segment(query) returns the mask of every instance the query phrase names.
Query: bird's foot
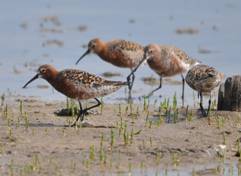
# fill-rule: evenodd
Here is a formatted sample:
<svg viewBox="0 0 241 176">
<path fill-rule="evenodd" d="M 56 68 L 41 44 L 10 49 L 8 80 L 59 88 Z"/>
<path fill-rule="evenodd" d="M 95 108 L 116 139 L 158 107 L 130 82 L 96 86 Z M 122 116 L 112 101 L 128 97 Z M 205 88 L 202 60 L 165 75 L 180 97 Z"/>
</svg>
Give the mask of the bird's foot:
<svg viewBox="0 0 241 176">
<path fill-rule="evenodd" d="M 82 121 L 79 123 L 75 122 L 69 127 L 94 127 L 94 125 L 87 123 L 89 122 Z"/>
<path fill-rule="evenodd" d="M 208 113 L 203 109 L 198 109 L 201 111 L 202 117 L 208 117 Z"/>
<path fill-rule="evenodd" d="M 96 115 L 101 114 L 96 110 L 89 110 L 84 112 L 83 111 L 84 115 Z"/>
<path fill-rule="evenodd" d="M 81 127 L 94 127 L 96 126 L 87 122 L 83 122 L 85 121 L 81 122 Z"/>
</svg>

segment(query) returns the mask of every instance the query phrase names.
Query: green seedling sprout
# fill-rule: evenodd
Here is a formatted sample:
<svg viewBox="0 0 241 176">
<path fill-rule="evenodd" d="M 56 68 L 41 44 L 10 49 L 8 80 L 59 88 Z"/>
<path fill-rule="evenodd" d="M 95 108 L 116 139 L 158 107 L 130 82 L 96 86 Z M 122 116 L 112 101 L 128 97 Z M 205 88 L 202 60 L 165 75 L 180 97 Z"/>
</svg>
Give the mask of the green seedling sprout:
<svg viewBox="0 0 241 176">
<path fill-rule="evenodd" d="M 130 114 L 132 117 L 133 113 L 133 105 L 132 101 L 127 104 L 129 104 Z"/>
<path fill-rule="evenodd" d="M 103 145 L 104 137 L 102 132 L 101 136 L 100 145 L 99 154 L 99 158 L 100 162 L 103 162 L 104 158 L 104 154 Z"/>
<path fill-rule="evenodd" d="M 223 145 L 226 145 L 226 137 L 225 133 L 222 133 L 223 141 Z"/>
<path fill-rule="evenodd" d="M 239 157 L 239 162 L 241 162 L 241 147 L 240 147 L 240 142 L 239 139 L 236 141 L 236 145 L 237 145 L 237 152 L 236 152 L 236 156 L 238 156 Z M 239 163 L 240 164 L 240 163 Z M 241 165 L 240 166 L 241 166 Z"/>
<path fill-rule="evenodd" d="M 165 168 L 164 175 L 164 176 L 168 176 L 168 172 L 167 168 Z"/>
<path fill-rule="evenodd" d="M 217 100 L 215 98 L 212 102 L 211 106 L 211 110 L 216 110 L 217 106 Z"/>
<path fill-rule="evenodd" d="M 134 131 L 133 128 L 132 128 L 130 136 L 130 144 L 134 143 L 133 142 L 134 135 Z"/>
<path fill-rule="evenodd" d="M 145 124 L 146 126 L 149 119 L 149 112 L 148 110 L 146 116 L 145 120 Z"/>
<path fill-rule="evenodd" d="M 145 165 L 144 167 L 144 162 L 142 160 L 140 163 L 140 168 L 143 169 L 144 169 Z"/>
<path fill-rule="evenodd" d="M 118 107 L 118 116 L 122 116 L 122 110 L 121 112 L 122 108 L 121 110 L 121 104 L 119 104 Z"/>
<path fill-rule="evenodd" d="M 94 161 L 95 159 L 95 150 L 94 145 L 91 145 L 89 149 L 89 159 L 90 161 Z"/>
<path fill-rule="evenodd" d="M 218 130 L 219 129 L 223 128 L 224 126 L 224 121 L 225 121 L 224 117 L 217 115 L 216 120 Z"/>
<path fill-rule="evenodd" d="M 11 142 L 15 141 L 15 138 L 13 136 L 13 132 L 11 127 L 8 127 L 8 138 Z"/>
<path fill-rule="evenodd" d="M 36 172 L 40 171 L 40 161 L 38 155 L 35 154 L 33 157 L 32 161 L 32 165 L 33 171 L 37 171 Z"/>
<path fill-rule="evenodd" d="M 177 167 L 179 165 L 180 161 L 178 154 L 179 153 L 172 153 L 172 163 L 174 167 Z"/>
<path fill-rule="evenodd" d="M 23 113 L 23 101 L 21 99 L 19 103 L 20 114 L 22 117 Z"/>
<path fill-rule="evenodd" d="M 136 111 L 136 119 L 139 115 L 139 106 L 137 106 Z"/>
<path fill-rule="evenodd" d="M 192 176 L 198 176 L 195 170 L 196 169 L 192 169 Z"/>
<path fill-rule="evenodd" d="M 4 149 L 4 147 L 2 142 L 0 142 L 0 153 L 1 155 L 4 151 L 3 147 Z"/>
<path fill-rule="evenodd" d="M 76 168 L 76 162 L 73 160 L 71 160 L 70 165 L 70 172 L 73 174 L 75 172 Z"/>
<path fill-rule="evenodd" d="M 232 163 L 230 163 L 229 171 L 229 175 L 232 176 L 234 175 L 234 168 Z"/>
<path fill-rule="evenodd" d="M 120 120 L 119 131 L 119 138 L 123 129 L 123 121 L 122 116 L 120 116 Z"/>
<path fill-rule="evenodd" d="M 9 113 L 8 110 L 8 105 L 6 103 L 4 110 L 4 117 L 7 118 L 8 118 Z"/>
<path fill-rule="evenodd" d="M 152 126 L 152 121 L 150 119 L 149 123 L 149 127 L 151 130 Z"/>
<path fill-rule="evenodd" d="M 25 129 L 28 129 L 29 125 L 29 121 L 28 117 L 27 112 L 24 112 L 24 120 L 25 124 L 24 122 Z"/>
<path fill-rule="evenodd" d="M 128 170 L 130 174 L 132 170 L 132 165 L 129 161 L 128 166 Z"/>
<path fill-rule="evenodd" d="M 127 116 L 128 112 L 128 104 L 125 109 L 125 113 Z"/>
<path fill-rule="evenodd" d="M 177 108 L 177 100 L 176 93 L 175 91 L 173 98 L 173 103 L 172 108 L 173 106 L 173 110 L 174 112 Z"/>
<path fill-rule="evenodd" d="M 100 108 L 101 112 L 101 116 L 102 115 L 104 107 L 104 103 L 103 98 L 102 96 L 100 100 L 101 102 Z"/>
<path fill-rule="evenodd" d="M 152 137 L 149 138 L 150 146 L 152 147 L 153 144 Z"/>
<path fill-rule="evenodd" d="M 70 104 L 69 99 L 70 98 L 66 97 L 66 109 L 70 109 Z"/>
<path fill-rule="evenodd" d="M 147 99 L 148 101 L 147 97 L 144 97 L 143 100 L 143 111 L 147 111 L 148 107 Z"/>
<path fill-rule="evenodd" d="M 154 110 L 155 108 L 157 103 L 157 99 L 155 99 L 153 104 Z"/>
<path fill-rule="evenodd" d="M 161 158 L 161 154 L 157 152 L 156 155 L 155 160 L 156 166 L 159 166 L 160 164 Z"/>
<path fill-rule="evenodd" d="M 112 128 L 110 133 L 112 134 L 110 134 L 111 138 L 110 144 L 111 148 L 111 151 L 113 149 L 115 136 L 113 129 Z"/>
<path fill-rule="evenodd" d="M 9 169 L 9 176 L 14 176 L 14 163 L 12 158 L 8 167 Z"/>
<path fill-rule="evenodd" d="M 176 123 L 177 123 L 178 119 L 178 116 L 179 112 L 178 108 L 176 108 L 173 113 L 174 113 L 173 116 L 173 122 Z"/>
<path fill-rule="evenodd" d="M 128 136 L 129 136 L 127 131 L 124 131 L 123 136 L 124 140 L 124 144 L 127 145 L 128 145 Z"/>
<path fill-rule="evenodd" d="M 3 106 L 5 101 L 5 94 L 2 94 L 1 97 L 1 106 Z"/>
<path fill-rule="evenodd" d="M 193 105 L 195 109 L 196 106 L 196 99 L 195 92 L 193 90 L 192 93 L 193 97 L 192 95 L 193 99 Z"/>
</svg>

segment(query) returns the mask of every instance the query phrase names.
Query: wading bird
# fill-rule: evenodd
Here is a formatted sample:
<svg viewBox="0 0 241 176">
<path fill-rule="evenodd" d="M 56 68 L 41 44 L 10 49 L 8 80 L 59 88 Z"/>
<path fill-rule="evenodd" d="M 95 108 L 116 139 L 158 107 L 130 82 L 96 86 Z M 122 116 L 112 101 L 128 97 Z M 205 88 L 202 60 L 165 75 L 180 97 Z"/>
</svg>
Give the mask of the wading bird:
<svg viewBox="0 0 241 176">
<path fill-rule="evenodd" d="M 224 77 L 224 74 L 219 72 L 214 68 L 206 65 L 199 64 L 190 69 L 187 74 L 185 78 L 186 81 L 189 86 L 193 89 L 197 91 L 200 98 L 200 108 L 203 116 L 208 116 L 209 114 L 211 103 L 211 93 L 215 88 L 219 86 L 221 82 Z M 203 107 L 203 93 L 208 94 L 210 95 L 208 108 L 206 113 Z"/>
<path fill-rule="evenodd" d="M 165 77 L 169 77 L 177 75 L 181 75 L 182 79 L 182 106 L 184 106 L 184 96 L 185 80 L 183 74 L 187 72 L 190 68 L 199 63 L 195 60 L 190 58 L 185 52 L 180 49 L 173 46 L 162 45 L 152 44 L 148 44 L 144 49 L 145 52 L 144 57 L 140 63 L 138 65 L 132 72 L 128 77 L 130 77 L 138 68 L 142 63 L 142 62 L 147 61 L 148 64 L 151 69 L 157 73 L 160 77 L 160 82 L 159 86 L 148 94 L 148 96 L 151 96 L 155 91 L 159 90 L 162 86 L 162 78 Z"/>
<path fill-rule="evenodd" d="M 101 59 L 114 65 L 118 67 L 127 68 L 131 69 L 131 71 L 135 68 L 142 59 L 144 55 L 144 48 L 139 44 L 134 42 L 123 40 L 114 40 L 106 42 L 103 41 L 97 38 L 90 40 L 88 44 L 88 48 L 86 52 L 77 60 L 76 64 L 78 64 L 80 61 L 82 59 L 87 55 L 90 53 L 94 53 L 98 55 Z M 129 93 L 130 92 L 133 86 L 135 76 L 133 72 L 128 78 L 127 80 L 129 89 Z"/>
<path fill-rule="evenodd" d="M 82 71 L 74 69 L 66 69 L 59 72 L 55 67 L 46 64 L 39 67 L 36 75 L 23 86 L 23 88 L 26 88 L 28 84 L 38 78 L 42 78 L 49 82 L 56 90 L 70 98 L 76 99 L 79 103 L 80 109 L 79 113 L 75 121 L 71 126 L 75 126 L 79 118 L 82 122 L 87 111 L 93 108 L 97 107 L 102 103 L 95 97 L 101 97 L 109 94 L 116 91 L 123 86 L 128 84 L 126 82 L 114 81 L 109 81 L 95 75 Z M 97 101 L 96 105 L 83 109 L 80 100 L 92 99 L 93 97 Z"/>
</svg>

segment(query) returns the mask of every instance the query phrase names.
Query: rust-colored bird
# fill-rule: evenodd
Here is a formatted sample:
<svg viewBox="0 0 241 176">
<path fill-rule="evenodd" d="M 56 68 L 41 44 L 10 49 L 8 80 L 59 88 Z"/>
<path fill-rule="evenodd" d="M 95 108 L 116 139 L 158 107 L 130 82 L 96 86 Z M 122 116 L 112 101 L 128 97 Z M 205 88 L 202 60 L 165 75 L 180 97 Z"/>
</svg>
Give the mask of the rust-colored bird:
<svg viewBox="0 0 241 176">
<path fill-rule="evenodd" d="M 128 77 L 134 72 L 135 72 L 142 63 L 146 60 L 150 68 L 156 72 L 160 77 L 160 82 L 159 86 L 148 94 L 148 96 L 151 96 L 155 91 L 159 90 L 162 86 L 162 79 L 163 77 L 167 77 L 174 76 L 180 74 L 182 78 L 182 104 L 184 107 L 184 92 L 185 80 L 183 74 L 188 71 L 189 68 L 194 65 L 199 63 L 195 60 L 190 58 L 185 52 L 180 49 L 173 46 L 162 45 L 152 44 L 148 44 L 144 49 L 145 53 L 143 59 L 139 64 L 132 72 Z"/>
<path fill-rule="evenodd" d="M 84 58 L 87 54 L 91 53 L 95 53 L 96 54 L 102 59 L 105 61 L 110 63 L 118 67 L 126 68 L 130 68 L 131 70 L 137 66 L 138 64 L 142 59 L 144 55 L 144 48 L 139 44 L 134 42 L 123 40 L 114 40 L 106 42 L 103 41 L 97 38 L 90 40 L 88 44 L 88 48 L 86 52 L 77 60 L 76 64 L 78 64 L 80 60 Z M 135 76 L 133 72 L 128 78 L 127 83 L 128 81 L 129 90 L 131 91 L 134 82 Z"/>
<path fill-rule="evenodd" d="M 84 117 L 88 110 L 99 106 L 101 103 L 96 97 L 104 96 L 116 91 L 123 86 L 128 84 L 126 82 L 114 81 L 109 81 L 102 78 L 86 72 L 74 69 L 67 69 L 60 71 L 56 70 L 56 68 L 50 65 L 45 64 L 39 67 L 36 75 L 23 86 L 23 88 L 26 88 L 28 84 L 38 78 L 42 78 L 49 82 L 55 89 L 68 97 L 78 100 L 80 108 L 79 114 L 74 123 L 70 126 L 75 126 L 79 118 L 82 122 L 84 119 Z M 96 105 L 83 109 L 80 100 L 92 99 L 93 97 L 97 101 Z"/>
<path fill-rule="evenodd" d="M 219 72 L 214 68 L 206 65 L 200 64 L 199 64 L 190 69 L 187 74 L 185 78 L 186 81 L 189 86 L 193 89 L 197 91 L 198 91 L 198 95 L 200 96 L 200 107 L 203 116 L 208 116 L 209 114 L 211 104 L 211 93 L 215 88 L 219 86 L 224 77 L 224 74 Z M 208 94 L 210 95 L 209 103 L 208 107 L 207 112 L 204 110 L 203 105 L 203 93 Z"/>
</svg>

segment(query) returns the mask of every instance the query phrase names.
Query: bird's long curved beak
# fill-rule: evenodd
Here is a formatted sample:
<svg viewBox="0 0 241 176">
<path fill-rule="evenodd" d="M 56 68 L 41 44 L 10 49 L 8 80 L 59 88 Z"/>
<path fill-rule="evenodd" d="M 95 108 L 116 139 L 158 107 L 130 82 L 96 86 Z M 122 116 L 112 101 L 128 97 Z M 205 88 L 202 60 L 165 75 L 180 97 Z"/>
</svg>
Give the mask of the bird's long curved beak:
<svg viewBox="0 0 241 176">
<path fill-rule="evenodd" d="M 135 67 L 129 75 L 129 76 L 135 73 L 139 67 L 140 67 L 143 62 L 147 60 L 146 55 L 144 55 L 144 56 L 137 66 Z"/>
<path fill-rule="evenodd" d="M 28 81 L 22 88 L 26 88 L 28 84 L 29 84 L 36 79 L 39 78 L 39 74 L 36 74 L 33 78 Z"/>
<path fill-rule="evenodd" d="M 91 50 L 89 49 L 77 60 L 76 65 L 80 62 L 80 60 L 84 58 L 85 56 L 89 54 Z"/>
</svg>

